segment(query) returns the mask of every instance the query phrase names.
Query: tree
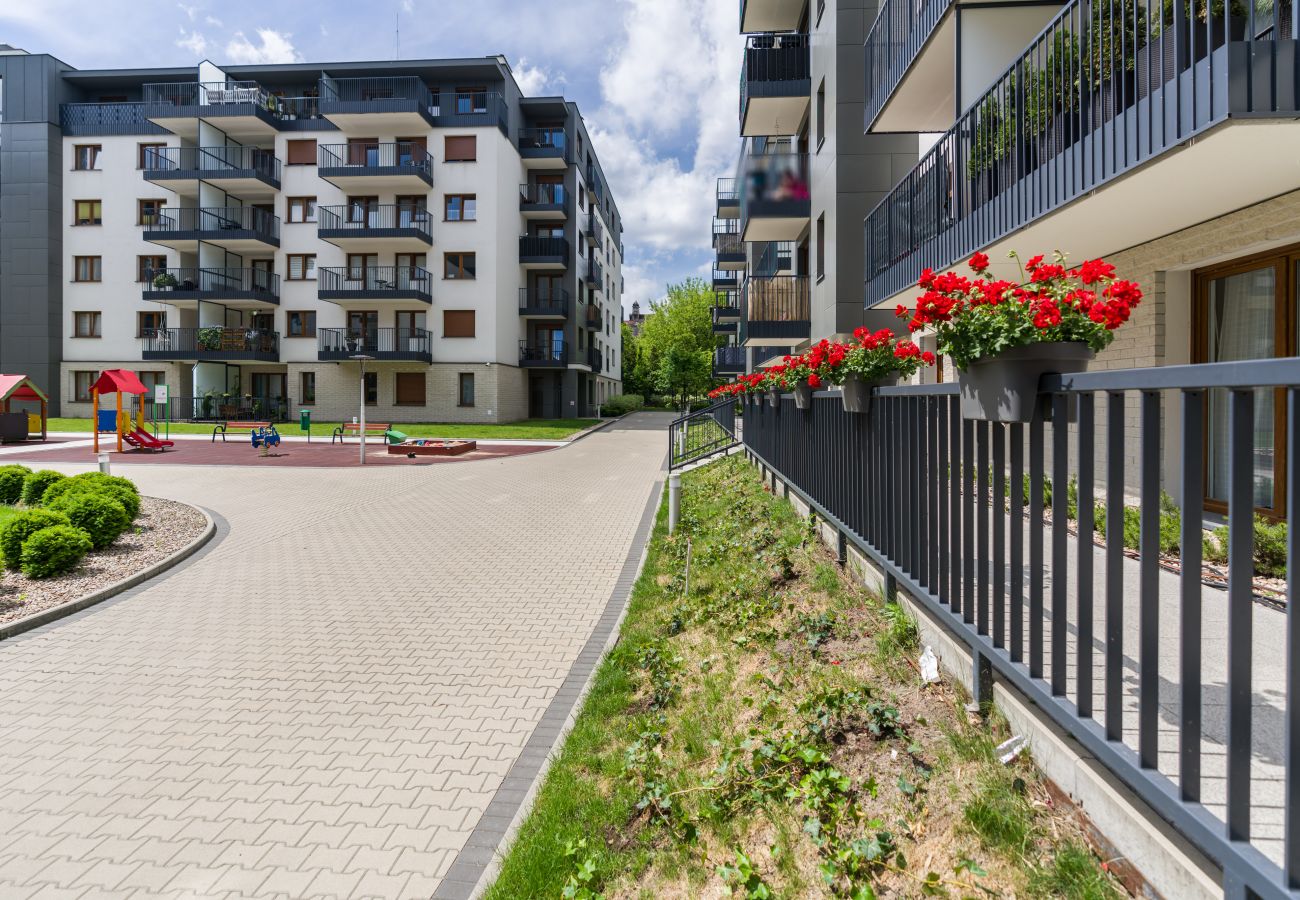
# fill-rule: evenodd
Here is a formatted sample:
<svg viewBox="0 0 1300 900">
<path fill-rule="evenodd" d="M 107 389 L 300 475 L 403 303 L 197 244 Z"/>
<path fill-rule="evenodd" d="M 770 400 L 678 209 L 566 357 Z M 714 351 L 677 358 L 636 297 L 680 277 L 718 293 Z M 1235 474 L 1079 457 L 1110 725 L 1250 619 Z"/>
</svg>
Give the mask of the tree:
<svg viewBox="0 0 1300 900">
<path fill-rule="evenodd" d="M 642 349 L 640 341 L 625 322 L 621 327 L 621 375 L 624 393 L 647 397 L 653 386 L 647 382 L 644 371 L 640 366 Z"/>
<path fill-rule="evenodd" d="M 712 353 L 723 341 L 712 330 L 712 308 L 716 301 L 716 294 L 704 279 L 696 277 L 668 287 L 665 298 L 651 303 L 651 311 L 644 321 L 640 336 L 636 339 L 637 353 L 630 382 L 648 395 L 651 389 L 670 394 L 683 404 L 691 397 L 706 393 L 714 384 L 711 372 Z"/>
</svg>

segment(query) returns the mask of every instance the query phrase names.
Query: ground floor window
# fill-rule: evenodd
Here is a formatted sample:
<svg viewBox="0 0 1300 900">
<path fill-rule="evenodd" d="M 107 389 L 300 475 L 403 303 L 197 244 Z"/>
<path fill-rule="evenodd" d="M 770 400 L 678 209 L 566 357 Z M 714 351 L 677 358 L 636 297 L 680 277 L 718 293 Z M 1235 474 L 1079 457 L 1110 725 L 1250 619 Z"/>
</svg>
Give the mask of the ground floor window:
<svg viewBox="0 0 1300 900">
<path fill-rule="evenodd" d="M 88 402 L 92 401 L 91 390 L 98 376 L 98 371 L 73 371 L 73 402 Z"/>
<path fill-rule="evenodd" d="M 473 407 L 475 404 L 475 386 L 473 373 L 459 373 L 459 398 L 458 405 L 462 407 Z"/>
<path fill-rule="evenodd" d="M 370 406 L 378 405 L 378 375 L 374 372 L 367 372 L 364 376 L 364 399 L 365 405 Z"/>
<path fill-rule="evenodd" d="M 314 404 L 316 401 L 316 381 L 314 372 L 302 372 L 300 375 L 300 402 L 303 404 Z"/>
<path fill-rule="evenodd" d="M 426 402 L 426 389 L 425 374 L 421 372 L 401 372 L 396 374 L 395 395 L 395 404 L 406 406 L 424 406 Z"/>
</svg>

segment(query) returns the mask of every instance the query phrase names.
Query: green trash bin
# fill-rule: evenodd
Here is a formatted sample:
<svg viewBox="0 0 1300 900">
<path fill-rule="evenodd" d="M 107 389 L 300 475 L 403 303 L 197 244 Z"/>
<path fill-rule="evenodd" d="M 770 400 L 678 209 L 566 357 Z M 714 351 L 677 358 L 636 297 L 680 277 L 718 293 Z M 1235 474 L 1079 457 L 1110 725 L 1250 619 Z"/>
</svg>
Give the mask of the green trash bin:
<svg viewBox="0 0 1300 900">
<path fill-rule="evenodd" d="M 390 445 L 395 445 L 400 444 L 407 439 L 407 435 L 395 430 L 389 430 L 384 433 Z"/>
</svg>

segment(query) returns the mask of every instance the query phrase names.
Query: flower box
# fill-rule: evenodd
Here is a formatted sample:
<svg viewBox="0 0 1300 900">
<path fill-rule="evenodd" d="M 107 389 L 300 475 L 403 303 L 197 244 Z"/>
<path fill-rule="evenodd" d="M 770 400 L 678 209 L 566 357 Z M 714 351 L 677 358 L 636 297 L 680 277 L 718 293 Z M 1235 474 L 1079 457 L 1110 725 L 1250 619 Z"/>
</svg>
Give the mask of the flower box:
<svg viewBox="0 0 1300 900">
<path fill-rule="evenodd" d="M 860 414 L 866 414 L 870 412 L 874 388 L 896 385 L 899 377 L 894 376 L 871 379 L 865 379 L 855 373 L 848 373 L 845 377 L 841 389 L 841 396 L 844 410 L 849 413 Z"/>
<path fill-rule="evenodd" d="M 995 355 L 972 361 L 966 369 L 960 371 L 959 385 L 962 416 L 966 419 L 1007 423 L 1031 422 L 1046 407 L 1045 398 L 1039 398 L 1038 385 L 1043 375 L 1082 372 L 1096 355 L 1084 342 L 1039 342 L 1005 350 Z"/>
<path fill-rule="evenodd" d="M 794 386 L 793 392 L 796 408 L 802 410 L 806 410 L 811 408 L 813 392 L 814 390 L 807 380 L 802 380 Z"/>
</svg>

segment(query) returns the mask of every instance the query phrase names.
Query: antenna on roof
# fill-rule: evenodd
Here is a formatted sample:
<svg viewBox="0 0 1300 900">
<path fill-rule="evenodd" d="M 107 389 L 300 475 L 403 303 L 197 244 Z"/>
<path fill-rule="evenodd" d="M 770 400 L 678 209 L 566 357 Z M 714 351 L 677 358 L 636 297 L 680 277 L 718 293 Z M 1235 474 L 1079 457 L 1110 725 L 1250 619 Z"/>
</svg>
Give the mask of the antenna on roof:
<svg viewBox="0 0 1300 900">
<path fill-rule="evenodd" d="M 395 12 L 395 59 L 400 59 L 400 12 Z"/>
</svg>

